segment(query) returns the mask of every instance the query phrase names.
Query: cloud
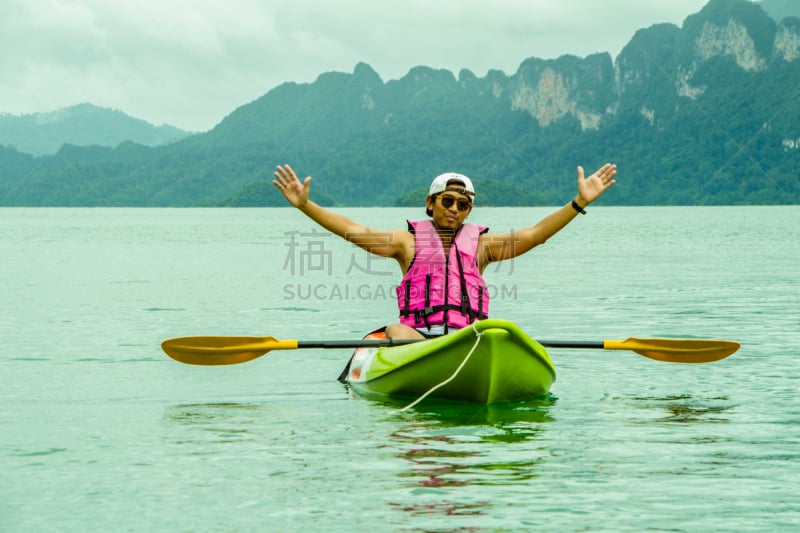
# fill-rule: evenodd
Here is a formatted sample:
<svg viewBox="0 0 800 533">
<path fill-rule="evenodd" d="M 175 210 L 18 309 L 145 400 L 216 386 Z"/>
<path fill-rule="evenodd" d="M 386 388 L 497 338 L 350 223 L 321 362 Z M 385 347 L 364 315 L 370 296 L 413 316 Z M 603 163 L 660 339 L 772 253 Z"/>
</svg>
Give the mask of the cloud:
<svg viewBox="0 0 800 533">
<path fill-rule="evenodd" d="M 157 124 L 166 122 L 192 130 L 208 130 L 237 107 L 260 96 L 284 81 L 309 82 L 325 71 L 351 71 L 360 60 L 371 65 L 385 81 L 399 78 L 419 64 L 458 72 L 465 67 L 481 77 L 492 68 L 512 74 L 527 57 L 551 58 L 567 53 L 583 56 L 606 51 L 615 56 L 638 29 L 660 22 L 679 23 L 705 5 L 703 0 L 501 0 L 490 2 L 471 0 L 392 0 L 383 2 L 304 0 L 269 1 L 249 0 L 3 0 L 0 10 L 0 112 L 25 113 L 50 110 L 82 102 L 114 108 Z"/>
</svg>

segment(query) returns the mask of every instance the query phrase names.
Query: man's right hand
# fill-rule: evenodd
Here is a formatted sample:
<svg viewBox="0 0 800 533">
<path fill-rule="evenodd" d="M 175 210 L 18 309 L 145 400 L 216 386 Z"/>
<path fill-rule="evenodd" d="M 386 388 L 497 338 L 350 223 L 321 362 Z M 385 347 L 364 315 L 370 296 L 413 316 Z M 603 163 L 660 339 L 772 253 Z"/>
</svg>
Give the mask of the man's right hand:
<svg viewBox="0 0 800 533">
<path fill-rule="evenodd" d="M 311 177 L 309 176 L 301 183 L 293 169 L 287 164 L 283 166 L 279 165 L 274 173 L 275 179 L 273 183 L 282 193 L 290 204 L 297 208 L 301 208 L 307 203 L 309 195 Z"/>
</svg>

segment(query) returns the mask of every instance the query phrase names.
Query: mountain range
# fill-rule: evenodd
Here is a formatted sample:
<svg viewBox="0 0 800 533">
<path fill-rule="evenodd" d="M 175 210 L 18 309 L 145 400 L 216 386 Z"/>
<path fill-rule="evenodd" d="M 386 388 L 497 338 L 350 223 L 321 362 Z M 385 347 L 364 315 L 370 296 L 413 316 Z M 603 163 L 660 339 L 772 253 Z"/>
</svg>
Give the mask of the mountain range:
<svg viewBox="0 0 800 533">
<path fill-rule="evenodd" d="M 438 172 L 457 171 L 474 177 L 481 205 L 537 205 L 562 203 L 574 194 L 576 164 L 592 169 L 609 160 L 619 165 L 619 183 L 602 203 L 626 205 L 798 204 L 800 195 L 800 17 L 776 18 L 786 13 L 798 15 L 796 3 L 783 0 L 710 0 L 701 11 L 688 17 L 681 27 L 663 23 L 639 30 L 614 61 L 608 53 L 548 60 L 530 57 L 510 76 L 494 70 L 482 78 L 465 69 L 458 73 L 419 66 L 402 78 L 384 83 L 370 66 L 360 62 L 352 73 L 328 72 L 309 84 L 285 83 L 232 112 L 215 129 L 158 146 L 146 146 L 142 138 L 112 146 L 62 146 L 55 154 L 35 156 L 13 147 L 0 147 L 0 205 L 33 206 L 255 206 L 286 205 L 270 182 L 274 165 L 289 162 L 303 175 L 313 174 L 312 196 L 327 205 L 420 205 L 424 200 L 426 186 Z"/>
</svg>

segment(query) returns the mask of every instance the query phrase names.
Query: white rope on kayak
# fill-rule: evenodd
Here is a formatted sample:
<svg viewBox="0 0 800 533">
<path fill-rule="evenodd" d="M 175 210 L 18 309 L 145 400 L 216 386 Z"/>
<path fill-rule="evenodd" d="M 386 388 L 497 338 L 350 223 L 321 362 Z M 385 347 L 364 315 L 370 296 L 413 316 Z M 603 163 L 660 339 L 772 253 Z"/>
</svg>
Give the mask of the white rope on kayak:
<svg viewBox="0 0 800 533">
<path fill-rule="evenodd" d="M 479 332 L 472 322 L 471 326 L 476 335 L 476 339 L 473 346 L 459 366 L 451 376 L 445 380 L 434 386 L 413 402 L 402 408 L 397 410 L 392 414 L 403 412 L 414 407 L 435 391 L 453 381 L 464 367 L 474 352 L 480 342 L 483 332 Z"/>
</svg>

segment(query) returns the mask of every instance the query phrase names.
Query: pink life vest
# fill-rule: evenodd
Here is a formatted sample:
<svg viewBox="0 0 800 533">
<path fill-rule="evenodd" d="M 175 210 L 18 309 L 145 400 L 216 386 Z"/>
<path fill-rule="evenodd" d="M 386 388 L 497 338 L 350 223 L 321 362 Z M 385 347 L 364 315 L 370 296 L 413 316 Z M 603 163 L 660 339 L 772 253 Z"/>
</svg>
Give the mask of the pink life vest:
<svg viewBox="0 0 800 533">
<path fill-rule="evenodd" d="M 489 229 L 484 226 L 465 224 L 458 230 L 446 258 L 442 241 L 431 220 L 418 221 L 408 221 L 409 231 L 415 235 L 415 255 L 411 265 L 396 290 L 400 312 L 400 322 L 411 327 L 419 328 L 445 324 L 445 332 L 448 327 L 461 328 L 488 316 L 489 298 L 488 288 L 479 271 L 477 263 L 478 238 Z"/>
</svg>

